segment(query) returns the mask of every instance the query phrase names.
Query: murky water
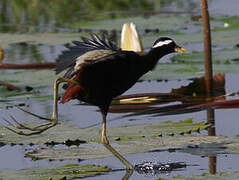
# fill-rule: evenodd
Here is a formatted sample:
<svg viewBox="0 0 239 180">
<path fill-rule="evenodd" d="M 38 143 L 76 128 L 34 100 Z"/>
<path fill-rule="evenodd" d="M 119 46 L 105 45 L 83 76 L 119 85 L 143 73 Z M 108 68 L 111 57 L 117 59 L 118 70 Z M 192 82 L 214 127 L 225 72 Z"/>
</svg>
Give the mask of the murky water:
<svg viewBox="0 0 239 180">
<path fill-rule="evenodd" d="M 183 162 L 186 164 L 186 168 L 182 168 L 174 171 L 157 174 L 147 173 L 149 174 L 139 174 L 138 172 L 134 172 L 130 179 L 156 179 L 156 177 L 160 177 L 169 178 L 178 175 L 190 176 L 193 174 L 201 174 L 205 172 L 210 172 L 210 157 L 200 153 L 196 155 L 192 153 L 186 153 L 178 151 L 170 152 L 164 151 L 166 152 L 150 152 L 124 156 L 130 161 L 135 164 L 139 164 L 145 162 L 163 163 L 178 162 Z M 0 162 L 0 170 L 14 169 L 18 169 L 51 165 L 73 163 L 79 163 L 76 161 L 50 162 L 47 160 L 43 160 L 33 161 L 29 158 L 25 158 L 26 150 L 32 148 L 28 146 L 12 146 L 6 145 L 0 148 L 0 158 L 4 164 Z M 60 118 L 59 116 L 60 121 L 64 120 L 81 128 L 85 128 L 98 123 L 99 128 L 101 121 L 100 113 L 97 110 L 97 108 L 92 106 L 78 105 L 78 101 L 73 101 L 70 103 L 59 106 Z M 200 111 L 200 112 L 185 114 L 158 117 L 146 116 L 136 116 L 113 121 L 110 120 L 123 114 L 109 113 L 108 120 L 108 126 L 113 126 L 130 125 L 150 123 L 161 121 L 173 120 L 176 121 L 183 120 L 192 117 L 194 122 L 205 120 L 206 122 L 206 111 Z M 238 135 L 238 130 L 239 122 L 237 121 L 239 110 L 237 109 L 224 109 L 220 110 L 216 110 L 215 116 L 216 122 L 216 135 L 233 136 Z M 158 92 L 158 88 L 162 92 L 168 92 L 173 87 L 179 87 L 188 83 L 190 81 L 148 82 L 145 81 L 137 83 L 127 94 L 146 92 Z M 92 177 L 87 179 L 110 179 L 113 177 L 120 179 L 127 173 L 122 169 L 123 167 L 116 158 L 110 158 L 87 160 L 80 162 L 82 164 L 94 163 L 104 165 L 107 161 L 107 165 L 115 171 L 96 177 Z M 215 166 L 213 167 L 217 172 L 234 171 L 238 169 L 239 156 L 236 154 L 220 154 L 214 153 L 217 160 Z M 30 108 L 29 110 L 45 116 L 50 117 L 52 103 L 50 100 L 44 101 L 29 101 L 28 104 Z M 238 87 L 235 85 L 239 76 L 236 74 L 227 74 L 226 76 L 227 92 L 233 92 L 238 91 Z M 16 109 L 10 112 L 20 120 L 31 119 L 26 114 Z M 207 134 L 207 132 L 203 130 L 202 134 Z"/>
<path fill-rule="evenodd" d="M 222 154 L 217 152 L 213 152 L 209 155 L 200 151 L 196 154 L 191 151 L 180 151 L 176 150 L 173 152 L 166 151 L 156 152 L 150 152 L 128 155 L 124 156 L 134 164 L 140 164 L 144 162 L 162 163 L 179 162 L 184 162 L 187 167 L 168 172 L 157 174 L 152 173 L 142 174 L 134 172 L 130 179 L 156 179 L 157 177 L 168 178 L 178 175 L 189 176 L 193 174 L 201 174 L 205 172 L 212 172 L 210 173 L 238 170 L 238 166 L 239 158 L 238 154 Z M 81 162 L 73 161 L 66 161 L 62 162 L 43 160 L 33 161 L 29 158 L 25 157 L 26 152 L 33 147 L 27 146 L 13 146 L 5 145 L 0 148 L 0 170 L 18 169 L 43 166 L 70 163 L 77 163 L 81 164 L 96 163 L 102 165 L 107 165 L 115 171 L 96 177 L 91 177 L 87 179 L 119 179 L 124 177 L 126 173 L 122 166 L 117 159 L 112 157 L 101 159 L 86 160 Z M 25 42 L 10 45 L 5 49 L 6 57 L 5 61 L 8 63 L 34 63 L 46 61 L 53 62 L 54 60 L 64 48 L 63 45 L 58 45 L 30 44 Z M 72 101 L 64 105 L 59 105 L 59 120 L 67 122 L 81 128 L 94 127 L 100 127 L 101 121 L 101 116 L 96 107 L 81 104 L 77 101 Z M 131 125 L 161 122 L 170 120 L 174 121 L 178 121 L 192 118 L 194 122 L 207 121 L 207 111 L 200 111 L 192 113 L 163 116 L 140 115 L 121 118 L 126 113 L 109 113 L 108 118 L 108 127 L 114 126 Z M 220 135 L 232 137 L 239 134 L 238 127 L 239 126 L 238 117 L 239 109 L 217 109 L 215 112 L 215 127 L 216 135 Z M 169 93 L 172 89 L 176 89 L 189 84 L 193 80 L 184 80 L 180 81 L 176 80 L 167 81 L 166 79 L 161 81 L 147 81 L 139 82 L 124 94 L 149 93 L 155 92 L 158 93 Z M 239 15 L 239 3 L 235 0 L 226 1 L 224 0 L 211 0 L 209 3 L 210 12 L 214 15 L 218 14 L 223 15 Z M 52 99 L 34 100 L 23 101 L 19 100 L 14 103 L 25 103 L 24 109 L 47 117 L 51 117 Z M 162 10 L 182 10 L 187 11 L 191 10 L 195 12 L 200 13 L 199 1 L 194 0 L 188 2 L 183 8 L 181 3 L 186 1 L 177 1 L 177 4 L 172 1 L 165 1 Z M 239 92 L 238 80 L 239 78 L 239 73 L 225 73 L 225 93 L 229 94 L 233 92 Z M 9 110 L 0 109 L 1 116 L 8 117 L 10 113 L 17 117 L 19 121 L 23 122 L 27 119 L 32 119 L 32 117 L 15 108 Z M 188 44 L 187 47 L 202 50 L 202 44 Z M 238 99 L 238 94 L 227 97 L 227 99 Z M 7 72 L 12 73 L 17 70 L 5 70 L 1 72 Z M 52 94 L 51 89 L 47 89 L 47 94 Z M 7 1 L 0 1 L 1 5 Z M 207 134 L 207 131 L 203 131 L 202 134 Z M 120 117 L 120 120 L 114 119 Z M 169 62 L 167 58 L 165 62 Z"/>
<path fill-rule="evenodd" d="M 160 163 L 183 162 L 186 164 L 186 167 L 169 172 L 153 173 L 140 173 L 136 171 L 133 174 L 130 179 L 140 179 L 144 180 L 151 179 L 156 179 L 156 177 L 167 178 L 179 175 L 188 176 L 195 174 L 199 175 L 203 173 L 207 173 L 215 171 L 217 172 L 234 171 L 238 170 L 238 166 L 239 156 L 236 154 L 217 154 L 212 152 L 211 156 L 199 155 L 195 155 L 192 153 L 174 152 L 170 152 L 167 151 L 163 152 L 154 152 L 142 153 L 131 155 L 124 156 L 131 162 L 135 164 L 140 164 L 146 162 Z M 2 162 L 6 162 L 0 164 L 0 169 L 5 170 L 18 169 L 34 167 L 49 166 L 60 164 L 75 163 L 83 164 L 96 163 L 100 165 L 105 165 L 105 162 L 107 162 L 108 166 L 114 170 L 113 172 L 107 173 L 99 177 L 90 177 L 86 179 L 112 179 L 112 177 L 120 179 L 124 176 L 126 172 L 116 158 L 106 158 L 102 159 L 86 160 L 81 162 L 73 161 L 68 161 L 60 162 L 43 160 L 33 161 L 29 158 L 25 158 L 24 155 L 26 150 L 31 148 L 28 146 L 18 146 L 20 145 L 12 146 L 6 145 L 0 149 L 0 157 Z"/>
</svg>

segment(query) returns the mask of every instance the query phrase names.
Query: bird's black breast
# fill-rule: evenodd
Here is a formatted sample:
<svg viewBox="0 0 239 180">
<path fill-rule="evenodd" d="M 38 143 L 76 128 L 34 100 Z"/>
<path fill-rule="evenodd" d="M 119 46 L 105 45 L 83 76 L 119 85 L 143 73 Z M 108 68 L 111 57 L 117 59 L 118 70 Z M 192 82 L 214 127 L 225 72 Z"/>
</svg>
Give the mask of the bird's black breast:
<svg viewBox="0 0 239 180">
<path fill-rule="evenodd" d="M 88 101 L 90 102 L 95 101 L 101 101 L 110 100 L 115 97 L 123 93 L 135 84 L 142 74 L 141 72 L 141 68 L 139 68 L 139 60 L 140 56 L 133 52 L 125 51 L 121 51 L 121 52 L 100 60 L 93 64 L 84 67 L 81 73 L 81 77 L 82 77 L 80 82 L 83 88 L 87 89 L 89 93 Z M 93 103 L 97 105 L 98 103 L 94 102 Z"/>
</svg>

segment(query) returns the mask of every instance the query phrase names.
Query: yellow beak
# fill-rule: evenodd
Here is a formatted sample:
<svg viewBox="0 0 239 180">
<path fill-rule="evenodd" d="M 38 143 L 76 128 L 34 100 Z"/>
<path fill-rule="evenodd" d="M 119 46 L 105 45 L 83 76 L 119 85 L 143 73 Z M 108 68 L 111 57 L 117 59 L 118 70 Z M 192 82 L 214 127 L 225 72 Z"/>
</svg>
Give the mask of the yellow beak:
<svg viewBox="0 0 239 180">
<path fill-rule="evenodd" d="M 187 54 L 188 53 L 187 49 L 177 46 L 176 46 L 174 50 L 176 51 L 174 52 L 182 53 L 186 53 Z"/>
</svg>

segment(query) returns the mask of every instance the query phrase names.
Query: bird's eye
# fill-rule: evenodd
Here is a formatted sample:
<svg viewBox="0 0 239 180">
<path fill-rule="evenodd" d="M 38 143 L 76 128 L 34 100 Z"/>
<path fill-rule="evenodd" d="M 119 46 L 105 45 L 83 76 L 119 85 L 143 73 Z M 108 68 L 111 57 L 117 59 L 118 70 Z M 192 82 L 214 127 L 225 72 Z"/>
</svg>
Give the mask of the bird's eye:
<svg viewBox="0 0 239 180">
<path fill-rule="evenodd" d="M 165 41 L 160 41 L 156 43 L 153 47 L 154 48 L 160 47 L 166 45 L 167 45 L 173 42 L 172 40 L 163 40 Z"/>
</svg>

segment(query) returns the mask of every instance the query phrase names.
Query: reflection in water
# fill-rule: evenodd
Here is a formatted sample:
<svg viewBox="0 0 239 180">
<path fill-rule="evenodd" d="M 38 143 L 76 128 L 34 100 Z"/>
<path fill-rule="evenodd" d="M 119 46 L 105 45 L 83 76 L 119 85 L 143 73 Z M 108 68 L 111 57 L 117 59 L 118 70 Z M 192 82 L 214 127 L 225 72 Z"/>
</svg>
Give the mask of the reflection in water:
<svg viewBox="0 0 239 180">
<path fill-rule="evenodd" d="M 208 109 L 207 112 L 207 121 L 209 124 L 213 124 L 212 125 L 208 130 L 208 135 L 211 136 L 215 136 L 216 135 L 215 124 L 215 110 L 213 109 Z"/>
<path fill-rule="evenodd" d="M 215 120 L 215 110 L 213 109 L 208 109 L 207 112 L 207 122 L 213 125 L 208 129 L 208 135 L 211 136 L 216 136 Z M 209 156 L 209 172 L 212 174 L 216 174 L 216 167 L 217 157 L 215 156 Z"/>
<path fill-rule="evenodd" d="M 127 180 L 133 175 L 134 169 L 127 169 L 125 174 L 123 178 L 121 179 L 123 180 Z"/>
<path fill-rule="evenodd" d="M 182 170 L 187 167 L 186 163 L 184 162 L 178 162 L 168 163 L 164 163 L 156 162 L 158 163 L 152 162 L 146 162 L 139 164 L 135 165 L 135 171 L 136 171 L 140 174 L 153 176 L 159 174 L 166 173 L 166 174 L 176 170 L 178 171 Z"/>
<path fill-rule="evenodd" d="M 216 167 L 217 157 L 215 156 L 209 156 L 209 173 L 212 174 L 216 174 Z"/>
</svg>

